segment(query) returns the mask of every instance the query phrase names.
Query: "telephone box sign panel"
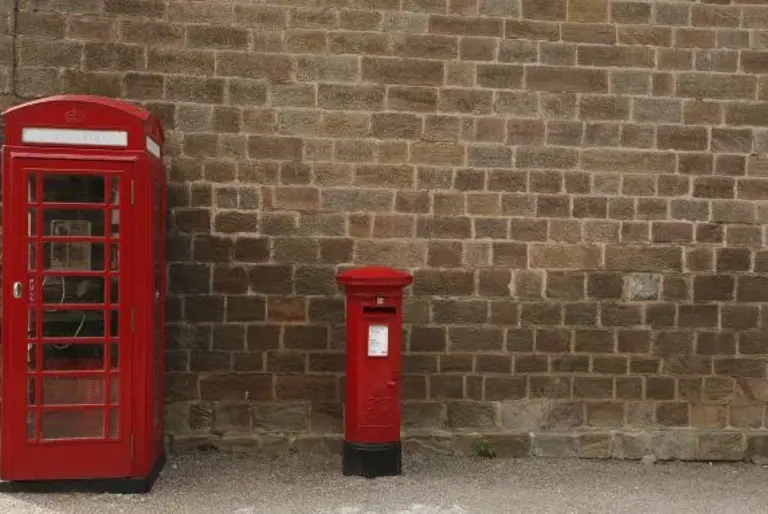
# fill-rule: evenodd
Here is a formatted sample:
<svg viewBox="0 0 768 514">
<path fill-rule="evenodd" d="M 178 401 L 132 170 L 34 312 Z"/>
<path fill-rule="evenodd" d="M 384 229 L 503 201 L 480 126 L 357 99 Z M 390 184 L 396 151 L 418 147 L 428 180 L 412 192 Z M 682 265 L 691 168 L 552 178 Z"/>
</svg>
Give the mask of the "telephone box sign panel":
<svg viewBox="0 0 768 514">
<path fill-rule="evenodd" d="M 40 144 L 57 145 L 80 146 L 94 146 L 124 148 L 128 146 L 128 131 L 106 130 L 72 129 L 54 128 L 25 127 L 22 130 L 22 143 L 27 144 Z"/>
<path fill-rule="evenodd" d="M 158 158 L 162 157 L 161 156 L 161 149 L 157 142 L 155 142 L 151 137 L 147 137 L 146 140 L 147 151 L 151 154 Z"/>
</svg>

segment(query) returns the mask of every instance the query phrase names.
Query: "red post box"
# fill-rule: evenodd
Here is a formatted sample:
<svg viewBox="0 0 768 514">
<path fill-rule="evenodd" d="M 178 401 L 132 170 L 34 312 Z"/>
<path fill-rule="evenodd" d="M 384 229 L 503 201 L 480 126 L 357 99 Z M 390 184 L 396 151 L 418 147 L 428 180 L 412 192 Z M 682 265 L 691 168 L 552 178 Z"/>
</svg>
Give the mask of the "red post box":
<svg viewBox="0 0 768 514">
<path fill-rule="evenodd" d="M 369 477 L 401 475 L 400 409 L 402 334 L 402 290 L 412 282 L 412 276 L 398 270 L 382 267 L 365 267 L 347 271 L 337 276 L 337 282 L 346 288 L 346 318 L 347 330 L 345 408 L 344 412 L 345 438 L 343 452 L 343 474 Z"/>
<path fill-rule="evenodd" d="M 124 492 L 148 492 L 164 463 L 163 404 L 166 189 L 165 172 L 162 162 L 163 130 L 158 119 L 143 108 L 107 98 L 79 95 L 44 98 L 5 110 L 5 142 L 2 155 L 3 231 L 2 308 L 3 312 L 0 435 L 0 476 L 3 490 L 73 489 Z"/>
</svg>

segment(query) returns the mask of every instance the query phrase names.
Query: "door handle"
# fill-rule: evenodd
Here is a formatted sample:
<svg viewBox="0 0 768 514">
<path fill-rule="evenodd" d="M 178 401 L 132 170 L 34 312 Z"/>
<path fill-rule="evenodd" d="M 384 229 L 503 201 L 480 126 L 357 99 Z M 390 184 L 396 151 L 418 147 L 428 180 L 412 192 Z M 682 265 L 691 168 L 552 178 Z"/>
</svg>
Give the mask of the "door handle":
<svg viewBox="0 0 768 514">
<path fill-rule="evenodd" d="M 18 281 L 13 283 L 12 293 L 14 298 L 19 300 L 22 296 L 22 283 Z"/>
</svg>

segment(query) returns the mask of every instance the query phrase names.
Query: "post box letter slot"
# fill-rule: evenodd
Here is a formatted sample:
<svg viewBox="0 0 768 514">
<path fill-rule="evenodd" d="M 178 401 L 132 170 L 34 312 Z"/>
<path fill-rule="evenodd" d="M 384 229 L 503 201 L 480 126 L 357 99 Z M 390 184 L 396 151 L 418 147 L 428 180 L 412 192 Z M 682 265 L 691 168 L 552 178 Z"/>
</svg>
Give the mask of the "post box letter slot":
<svg viewBox="0 0 768 514">
<path fill-rule="evenodd" d="M 396 307 L 392 306 L 364 306 L 362 311 L 366 314 L 394 314 L 396 311 Z"/>
</svg>

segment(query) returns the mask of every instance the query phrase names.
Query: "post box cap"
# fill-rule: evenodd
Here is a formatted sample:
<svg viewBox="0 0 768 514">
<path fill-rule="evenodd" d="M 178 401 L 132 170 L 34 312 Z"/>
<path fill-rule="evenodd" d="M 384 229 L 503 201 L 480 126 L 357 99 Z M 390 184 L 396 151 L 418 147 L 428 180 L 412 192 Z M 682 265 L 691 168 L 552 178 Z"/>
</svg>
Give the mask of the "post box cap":
<svg viewBox="0 0 768 514">
<path fill-rule="evenodd" d="M 395 269 L 382 266 L 365 266 L 367 267 L 354 268 L 341 273 L 337 277 L 337 283 L 347 286 L 393 286 L 404 287 L 410 285 L 413 279 L 412 274 Z"/>
</svg>

